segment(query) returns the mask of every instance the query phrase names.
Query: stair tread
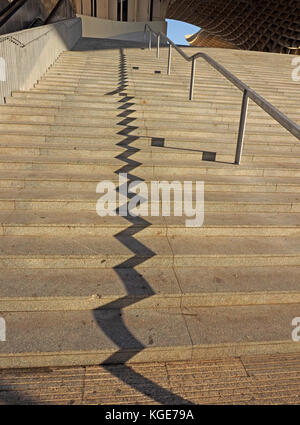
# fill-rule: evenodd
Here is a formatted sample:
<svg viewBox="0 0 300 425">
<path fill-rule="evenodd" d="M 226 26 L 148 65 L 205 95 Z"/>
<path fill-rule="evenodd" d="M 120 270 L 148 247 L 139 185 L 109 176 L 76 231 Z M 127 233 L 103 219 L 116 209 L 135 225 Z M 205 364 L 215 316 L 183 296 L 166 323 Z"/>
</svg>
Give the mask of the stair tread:
<svg viewBox="0 0 300 425">
<path fill-rule="evenodd" d="M 10 200 L 15 199 L 16 201 L 21 200 L 63 200 L 94 201 L 96 207 L 96 201 L 101 197 L 96 192 L 96 184 L 95 187 L 95 191 L 89 190 L 82 190 L 72 191 L 52 188 L 48 189 L 31 188 L 27 189 L 0 189 L 0 200 Z M 300 200 L 300 193 L 294 193 L 290 192 L 286 193 L 275 193 L 271 192 L 263 193 L 251 193 L 243 192 L 239 193 L 235 192 L 225 192 L 218 191 L 214 192 L 205 192 L 204 196 L 207 202 L 214 202 L 253 203 L 251 202 L 258 203 L 298 203 Z"/>
<path fill-rule="evenodd" d="M 166 296 L 176 298 L 193 295 L 208 295 L 206 303 L 213 302 L 213 296 L 217 294 L 262 294 L 266 297 L 270 293 L 300 293 L 299 285 L 300 271 L 298 266 L 232 267 L 194 267 L 186 268 L 182 267 L 166 268 L 145 268 L 141 265 L 136 270 L 117 268 L 93 269 L 79 268 L 75 270 L 43 268 L 39 269 L 1 269 L 0 282 L 1 291 L 0 302 L 18 299 L 25 299 L 37 300 L 49 298 L 91 298 L 90 302 L 96 302 L 101 303 L 101 299 L 116 298 L 126 297 L 139 298 L 143 301 L 142 297 L 146 295 L 154 299 Z M 184 304 L 193 304 L 193 299 L 187 299 Z M 251 305 L 251 297 L 247 301 Z M 133 308 L 141 308 L 138 304 Z M 81 310 L 85 307 L 76 306 Z M 41 308 L 46 309 L 45 304 Z"/>
<path fill-rule="evenodd" d="M 107 179 L 108 175 L 109 174 L 100 172 L 95 175 L 87 172 L 85 173 L 76 172 L 76 173 L 70 171 L 66 172 L 61 171 L 39 170 L 20 170 L 8 171 L 0 171 L 0 181 L 10 180 L 11 181 L 15 180 L 30 181 L 47 181 L 78 182 L 89 182 L 97 184 L 99 182 Z M 296 186 L 300 184 L 300 177 L 279 176 L 277 177 L 268 176 L 226 175 L 201 174 L 197 175 L 197 180 L 202 181 L 206 184 L 231 185 L 254 185 L 261 186 L 276 185 L 279 187 L 282 185 Z M 176 180 L 182 182 L 192 180 L 192 175 L 188 173 L 176 177 Z M 111 181 L 117 184 L 119 180 L 118 174 L 114 173 L 110 177 Z M 153 180 L 151 179 L 143 178 L 143 181 L 148 184 Z"/>
<path fill-rule="evenodd" d="M 279 169 L 283 169 L 300 170 L 300 163 L 295 162 L 284 162 L 284 156 L 278 155 L 274 155 L 275 161 L 265 162 L 264 159 L 251 162 L 241 163 L 238 169 L 234 162 L 234 155 L 232 152 L 232 162 L 213 161 L 205 160 L 199 161 L 199 159 L 179 159 L 170 161 L 164 158 L 162 159 L 151 159 L 145 158 L 143 162 L 137 161 L 136 168 L 137 175 L 139 167 L 151 167 L 155 168 L 162 167 L 169 168 L 176 167 L 176 169 L 195 168 L 199 169 L 204 168 L 213 168 L 215 169 L 230 168 L 235 171 L 251 169 L 253 170 L 270 169 L 274 168 Z M 10 163 L 29 164 L 59 164 L 68 166 L 68 164 L 81 165 L 95 165 L 100 167 L 105 165 L 116 166 L 116 172 L 119 166 L 128 166 L 126 162 L 130 162 L 130 155 L 128 160 L 125 150 L 124 155 L 122 152 L 115 157 L 109 158 L 93 158 L 87 157 L 61 156 L 59 157 L 43 155 L 28 156 L 8 155 L 0 155 L 0 162 L 8 164 Z M 291 158 L 296 157 L 292 153 Z"/>
<path fill-rule="evenodd" d="M 68 142 L 64 144 L 59 144 L 50 142 L 38 143 L 32 142 L 18 143 L 6 142 L 0 143 L 0 160 L 10 154 L 12 158 L 20 161 L 20 159 L 28 160 L 33 159 L 54 159 L 54 154 L 57 161 L 62 155 L 62 160 L 67 158 L 70 153 L 72 158 L 77 157 L 82 159 L 87 158 L 91 155 L 98 159 L 102 159 L 104 155 L 110 155 L 114 159 L 114 155 L 123 153 L 127 151 L 132 151 L 132 157 L 143 155 L 146 161 L 150 155 L 168 155 L 168 157 L 175 160 L 179 155 L 182 163 L 186 156 L 188 160 L 198 159 L 202 160 L 203 153 L 209 151 L 214 152 L 217 158 L 224 157 L 231 157 L 234 153 L 234 149 L 221 143 L 221 148 L 217 142 L 206 145 L 200 142 L 198 147 L 193 148 L 185 147 L 188 143 L 187 141 L 185 145 L 171 146 L 176 143 L 165 142 L 163 147 L 151 146 L 140 148 L 133 146 L 123 146 L 116 142 L 115 145 L 104 137 L 103 142 L 97 145 L 93 144 L 87 144 L 81 145 Z M 251 148 L 251 143 L 244 149 L 243 156 L 244 161 L 248 159 L 259 162 L 271 159 L 282 161 L 286 159 L 294 159 L 296 162 L 300 157 L 300 144 L 299 151 L 296 149 L 290 150 L 290 146 L 287 146 L 287 152 L 282 150 L 271 152 L 265 148 L 263 149 L 257 149 Z M 36 154 L 31 151 L 34 149 Z M 1 152 L 6 149 L 6 152 Z"/>
<path fill-rule="evenodd" d="M 72 214 L 62 210 L 52 211 L 41 211 L 37 210 L 33 211 L 28 210 L 16 211 L 11 212 L 5 211 L 0 211 L 0 219 L 2 226 L 66 226 L 95 227 L 101 227 L 105 228 L 110 226 L 114 228 L 124 228 L 133 226 L 139 228 L 145 225 L 138 219 L 129 223 L 126 217 L 117 216 L 113 217 L 99 217 L 95 211 L 73 211 Z M 252 228 L 269 227 L 297 228 L 300 227 L 300 213 L 254 213 L 241 213 L 235 212 L 221 213 L 207 212 L 205 216 L 203 227 L 248 227 Z M 172 217 L 147 217 L 147 222 L 152 226 L 157 227 L 185 227 L 185 223 L 186 217 Z"/>
<path fill-rule="evenodd" d="M 183 236 L 173 236 L 169 238 L 163 237 L 139 236 L 138 233 L 133 236 L 126 236 L 126 230 L 117 236 L 107 236 L 104 243 L 100 238 L 92 236 L 70 237 L 59 237 L 51 236 L 42 238 L 34 236 L 19 237 L 14 235 L 1 238 L 0 257 L 11 256 L 34 256 L 38 257 L 49 256 L 71 256 L 75 257 L 86 256 L 132 256 L 151 258 L 155 256 L 181 257 L 198 256 L 236 256 L 280 256 L 289 255 L 300 256 L 300 236 L 262 238 L 258 237 L 215 237 L 203 238 L 200 242 L 198 237 L 189 236 L 188 240 Z"/>
<path fill-rule="evenodd" d="M 109 362 L 134 362 L 152 359 L 184 360 L 201 358 L 210 356 L 219 357 L 221 353 L 241 355 L 248 349 L 259 355 L 268 350 L 274 352 L 299 351 L 299 344 L 291 341 L 291 321 L 299 312 L 299 303 L 290 305 L 254 306 L 174 309 L 155 311 L 124 309 L 121 315 L 117 310 L 103 310 L 68 312 L 46 312 L 6 313 L 5 318 L 10 327 L 10 337 L 6 343 L 0 346 L 0 366 L 24 365 L 31 366 L 47 365 L 82 364 L 84 359 L 85 364 Z"/>
</svg>

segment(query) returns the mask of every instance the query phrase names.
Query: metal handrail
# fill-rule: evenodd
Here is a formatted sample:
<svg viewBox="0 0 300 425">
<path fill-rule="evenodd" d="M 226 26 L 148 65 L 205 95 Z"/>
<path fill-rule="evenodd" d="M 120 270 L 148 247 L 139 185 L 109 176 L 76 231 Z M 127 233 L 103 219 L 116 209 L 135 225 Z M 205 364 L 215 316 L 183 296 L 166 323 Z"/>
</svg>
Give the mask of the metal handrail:
<svg viewBox="0 0 300 425">
<path fill-rule="evenodd" d="M 249 98 L 253 101 L 262 109 L 299 140 L 300 140 L 300 126 L 295 123 L 278 109 L 230 72 L 228 70 L 205 53 L 199 52 L 191 56 L 186 55 L 184 51 L 173 42 L 166 35 L 161 32 L 156 32 L 147 24 L 145 24 L 144 33 L 149 32 L 149 37 L 148 46 L 150 51 L 152 47 L 152 35 L 157 36 L 157 58 L 159 58 L 160 50 L 161 38 L 164 38 L 168 43 L 169 48 L 168 59 L 167 74 L 170 75 L 171 71 L 171 63 L 172 53 L 171 55 L 172 46 L 187 62 L 192 62 L 190 82 L 189 100 L 193 99 L 195 75 L 196 69 L 196 60 L 202 58 L 234 85 L 243 92 L 243 95 L 236 152 L 235 159 L 235 164 L 239 165 L 241 160 L 247 117 Z"/>
</svg>

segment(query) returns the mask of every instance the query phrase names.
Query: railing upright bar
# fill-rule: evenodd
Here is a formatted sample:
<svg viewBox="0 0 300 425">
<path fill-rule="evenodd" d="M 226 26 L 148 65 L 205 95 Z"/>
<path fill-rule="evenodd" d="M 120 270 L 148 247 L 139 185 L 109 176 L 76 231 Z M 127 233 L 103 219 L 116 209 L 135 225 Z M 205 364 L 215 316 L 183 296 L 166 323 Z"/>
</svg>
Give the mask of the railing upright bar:
<svg viewBox="0 0 300 425">
<path fill-rule="evenodd" d="M 160 54 L 160 34 L 158 34 L 157 37 L 157 58 L 159 58 Z"/>
<path fill-rule="evenodd" d="M 239 165 L 241 160 L 245 131 L 247 118 L 247 114 L 249 101 L 248 91 L 244 90 L 242 103 L 240 121 L 239 126 L 239 130 L 237 143 L 235 159 L 235 164 Z"/>
<path fill-rule="evenodd" d="M 194 57 L 192 61 L 191 74 L 190 87 L 189 100 L 192 100 L 193 98 L 194 89 L 195 73 L 195 67 L 196 61 Z"/>
<path fill-rule="evenodd" d="M 171 44 L 169 44 L 168 59 L 168 70 L 167 74 L 170 75 L 171 73 L 171 62 L 172 48 Z"/>
<path fill-rule="evenodd" d="M 152 45 L 152 33 L 153 32 L 149 31 L 149 45 L 148 46 L 150 51 L 151 51 Z"/>
<path fill-rule="evenodd" d="M 123 0 L 120 0 L 119 4 L 120 2 L 120 20 L 122 23 L 123 19 Z"/>
<path fill-rule="evenodd" d="M 169 75 L 171 71 L 171 49 L 173 48 L 187 61 L 192 63 L 192 64 L 189 99 L 192 100 L 194 92 L 195 68 L 195 63 L 197 59 L 202 58 L 207 62 L 222 75 L 236 87 L 243 92 L 243 99 L 237 146 L 236 152 L 235 163 L 239 164 L 241 159 L 244 137 L 249 99 L 250 99 L 263 110 L 280 124 L 284 128 L 290 133 L 300 140 L 300 126 L 289 118 L 273 105 L 240 80 L 219 63 L 205 53 L 199 52 L 189 57 L 183 50 L 174 43 L 163 33 L 153 31 L 151 27 L 147 24 L 145 24 L 144 31 L 150 31 L 150 35 L 154 34 L 157 38 L 157 57 L 159 58 L 160 41 L 161 37 L 169 43 L 168 74 Z M 149 38 L 149 49 L 151 49 L 151 42 Z"/>
</svg>

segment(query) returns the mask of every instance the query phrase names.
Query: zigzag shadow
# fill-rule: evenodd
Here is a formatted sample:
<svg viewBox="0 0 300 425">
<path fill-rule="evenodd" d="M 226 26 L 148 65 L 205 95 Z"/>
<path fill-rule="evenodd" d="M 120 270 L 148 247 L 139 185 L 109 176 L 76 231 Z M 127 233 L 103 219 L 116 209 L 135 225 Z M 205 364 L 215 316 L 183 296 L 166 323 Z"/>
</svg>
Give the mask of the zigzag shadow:
<svg viewBox="0 0 300 425">
<path fill-rule="evenodd" d="M 192 403 L 164 388 L 133 370 L 126 363 L 146 348 L 128 329 L 122 317 L 122 309 L 133 305 L 142 300 L 152 296 L 156 293 L 147 281 L 135 268 L 143 263 L 147 259 L 152 258 L 157 254 L 133 237 L 138 233 L 152 224 L 140 217 L 135 217 L 128 215 L 125 219 L 132 225 L 114 236 L 115 238 L 133 252 L 134 256 L 113 268 L 122 281 L 127 291 L 127 295 L 98 309 L 94 310 L 94 316 L 100 328 L 120 349 L 101 364 L 104 368 L 124 383 L 161 404 L 192 404 Z M 131 126 L 135 119 L 129 117 L 134 111 L 134 97 L 129 97 L 126 93 L 127 81 L 126 60 L 124 52 L 120 48 L 120 66 L 121 76 L 118 88 L 106 95 L 114 95 L 119 94 L 121 97 L 119 110 L 125 110 L 117 116 L 124 119 L 117 124 L 124 127 L 118 134 L 126 136 L 118 145 L 123 147 L 127 150 L 116 157 L 125 163 L 115 174 L 127 173 L 128 183 L 138 180 L 143 180 L 132 173 L 141 163 L 130 158 L 138 149 L 130 145 L 140 138 L 130 134 L 139 127 Z M 108 320 L 103 311 L 113 310 L 113 320 Z M 139 282 L 140 292 L 137 297 L 136 288 L 133 292 L 133 282 Z M 127 208 L 130 198 L 136 194 L 128 193 Z M 122 362 L 122 367 L 114 367 L 114 365 Z"/>
</svg>

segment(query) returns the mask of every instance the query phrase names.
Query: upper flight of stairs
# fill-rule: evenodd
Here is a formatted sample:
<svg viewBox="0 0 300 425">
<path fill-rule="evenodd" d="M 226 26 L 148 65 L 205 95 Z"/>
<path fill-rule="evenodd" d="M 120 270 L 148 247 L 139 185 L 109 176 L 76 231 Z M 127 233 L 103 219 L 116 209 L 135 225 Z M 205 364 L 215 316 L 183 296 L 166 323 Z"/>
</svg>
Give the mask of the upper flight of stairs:
<svg viewBox="0 0 300 425">
<path fill-rule="evenodd" d="M 203 61 L 197 61 L 197 69 L 194 101 L 188 101 L 190 65 L 174 54 L 171 77 L 166 75 L 167 50 L 162 49 L 159 61 L 153 52 L 136 47 L 90 50 L 87 39 L 86 50 L 64 52 L 32 90 L 14 92 L 0 108 L 0 311 L 7 323 L 7 342 L 0 342 L 0 368 L 182 360 L 248 354 L 299 352 L 300 344 L 292 341 L 292 319 L 300 314 L 300 142 L 254 104 L 250 103 L 242 162 L 240 166 L 233 165 L 241 103 L 241 93 Z M 186 228 L 185 217 L 100 217 L 96 214 L 97 184 L 104 179 L 117 182 L 122 172 L 128 173 L 129 180 L 143 180 L 149 185 L 152 180 L 205 181 L 205 223 L 201 228 Z M 272 54 L 272 66 L 268 54 L 209 49 L 209 53 L 299 124 L 300 105 L 299 83 L 292 82 L 288 69 L 290 57 Z"/>
</svg>

